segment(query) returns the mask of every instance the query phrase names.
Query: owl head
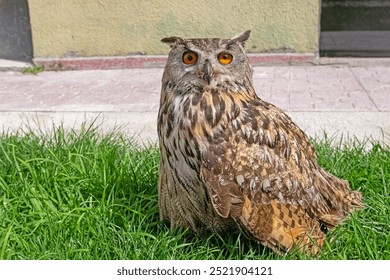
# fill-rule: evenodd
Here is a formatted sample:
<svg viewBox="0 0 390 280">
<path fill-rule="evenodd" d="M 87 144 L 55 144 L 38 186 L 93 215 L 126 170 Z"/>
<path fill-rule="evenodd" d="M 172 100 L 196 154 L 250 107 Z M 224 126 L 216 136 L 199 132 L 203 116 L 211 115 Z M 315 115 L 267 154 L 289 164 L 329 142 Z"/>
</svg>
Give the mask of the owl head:
<svg viewBox="0 0 390 280">
<path fill-rule="evenodd" d="M 231 38 L 232 39 L 210 38 L 196 38 L 189 39 L 178 37 L 171 37 L 163 38 L 161 41 L 170 45 L 171 48 L 165 68 L 163 78 L 163 83 L 172 82 L 179 86 L 197 86 L 206 89 L 211 89 L 222 86 L 220 84 L 226 84 L 242 83 L 247 81 L 251 84 L 252 78 L 252 68 L 244 49 L 245 42 L 249 39 L 250 29 Z"/>
</svg>

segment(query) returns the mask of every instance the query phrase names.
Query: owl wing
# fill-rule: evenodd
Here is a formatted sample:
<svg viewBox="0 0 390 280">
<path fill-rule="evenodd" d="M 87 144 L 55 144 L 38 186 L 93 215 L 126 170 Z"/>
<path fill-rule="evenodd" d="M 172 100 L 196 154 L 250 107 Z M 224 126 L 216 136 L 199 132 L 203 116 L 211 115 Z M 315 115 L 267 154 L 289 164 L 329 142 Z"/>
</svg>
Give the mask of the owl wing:
<svg viewBox="0 0 390 280">
<path fill-rule="evenodd" d="M 353 197 L 346 181 L 341 180 L 329 174 L 317 165 L 315 151 L 308 138 L 291 120 L 288 116 L 276 107 L 261 100 L 254 100 L 237 118 L 228 123 L 212 136 L 208 151 L 202 155 L 201 177 L 209 192 L 215 210 L 221 217 L 234 219 L 241 230 L 246 234 L 274 250 L 287 251 L 295 245 L 309 249 L 315 253 L 318 247 L 313 245 L 313 239 L 320 247 L 326 237 L 321 230 L 321 224 L 331 227 L 338 223 L 346 214 L 353 203 L 354 198 L 359 203 L 359 197 Z"/>
</svg>

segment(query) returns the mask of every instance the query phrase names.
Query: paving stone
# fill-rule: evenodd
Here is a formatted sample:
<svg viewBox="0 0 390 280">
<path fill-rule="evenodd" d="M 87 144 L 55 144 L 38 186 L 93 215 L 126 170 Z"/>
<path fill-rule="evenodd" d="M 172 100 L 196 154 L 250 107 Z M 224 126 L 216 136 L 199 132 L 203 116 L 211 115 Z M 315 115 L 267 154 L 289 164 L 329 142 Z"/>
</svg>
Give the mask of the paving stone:
<svg viewBox="0 0 390 280">
<path fill-rule="evenodd" d="M 139 68 L 141 69 L 95 70 L 53 72 L 47 71 L 34 75 L 10 71 L 0 72 L 0 128 L 6 131 L 10 129 L 16 130 L 34 116 L 48 127 L 52 126 L 47 122 L 65 120 L 69 126 L 96 117 L 105 116 L 99 120 L 106 120 L 105 129 L 115 124 L 122 124 L 132 133 L 139 131 L 142 139 L 156 139 L 155 125 L 160 95 L 162 68 Z M 321 127 L 335 131 L 346 131 L 353 135 L 359 124 L 366 122 L 361 131 L 356 131 L 355 135 L 379 135 L 378 130 L 383 129 L 385 135 L 390 135 L 390 67 L 366 64 L 358 67 L 343 65 L 299 66 L 268 66 L 254 67 L 254 86 L 257 93 L 261 98 L 278 106 L 295 116 L 299 116 L 299 124 L 311 134 L 322 133 Z M 349 129 L 348 126 L 352 119 L 355 125 Z M 380 118 L 377 127 L 372 125 Z M 321 123 L 322 115 L 327 117 Z M 311 125 L 314 118 L 317 122 Z"/>
<path fill-rule="evenodd" d="M 390 111 L 390 101 L 389 103 L 390 97 L 390 87 L 389 89 L 385 89 L 373 90 L 368 91 L 370 98 L 375 104 L 379 111 Z"/>
</svg>

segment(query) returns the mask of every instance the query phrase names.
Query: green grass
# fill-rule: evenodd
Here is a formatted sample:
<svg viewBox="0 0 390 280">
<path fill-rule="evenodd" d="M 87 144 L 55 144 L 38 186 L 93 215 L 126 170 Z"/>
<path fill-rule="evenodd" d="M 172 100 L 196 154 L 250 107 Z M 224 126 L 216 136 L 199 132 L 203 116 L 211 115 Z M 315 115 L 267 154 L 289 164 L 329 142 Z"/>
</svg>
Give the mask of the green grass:
<svg viewBox="0 0 390 280">
<path fill-rule="evenodd" d="M 53 135 L 49 136 L 31 131 L 0 136 L 0 259 L 216 259 L 309 259 L 295 251 L 280 257 L 264 247 L 237 234 L 227 233 L 220 236 L 212 233 L 196 236 L 185 230 L 170 230 L 167 224 L 159 221 L 157 188 L 159 153 L 155 146 L 141 147 L 117 133 L 102 136 L 92 127 L 84 127 L 78 132 L 72 131 L 65 133 L 63 127 L 56 128 Z M 350 181 L 352 188 L 362 191 L 366 207 L 330 234 L 323 250 L 316 258 L 323 259 L 390 259 L 390 198 L 389 193 L 390 171 L 390 149 L 375 143 L 368 153 L 364 148 L 364 143 L 355 142 L 349 146 L 338 145 L 332 146 L 329 140 L 316 143 L 320 163 L 328 170 Z"/>
<path fill-rule="evenodd" d="M 24 74 L 28 74 L 37 75 L 39 73 L 43 72 L 44 70 L 44 66 L 42 65 L 36 65 L 34 66 L 23 68 L 21 72 Z"/>
</svg>

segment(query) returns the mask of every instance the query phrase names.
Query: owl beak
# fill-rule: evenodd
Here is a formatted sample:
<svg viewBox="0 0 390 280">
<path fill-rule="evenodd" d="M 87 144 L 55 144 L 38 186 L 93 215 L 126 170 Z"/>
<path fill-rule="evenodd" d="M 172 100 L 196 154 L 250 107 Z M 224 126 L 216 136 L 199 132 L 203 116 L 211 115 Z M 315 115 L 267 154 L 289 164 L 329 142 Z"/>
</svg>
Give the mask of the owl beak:
<svg viewBox="0 0 390 280">
<path fill-rule="evenodd" d="M 210 85 L 211 78 L 213 74 L 213 70 L 210 62 L 207 58 L 205 61 L 204 68 L 204 73 L 203 78 L 206 82 L 207 80 L 208 85 Z"/>
</svg>

